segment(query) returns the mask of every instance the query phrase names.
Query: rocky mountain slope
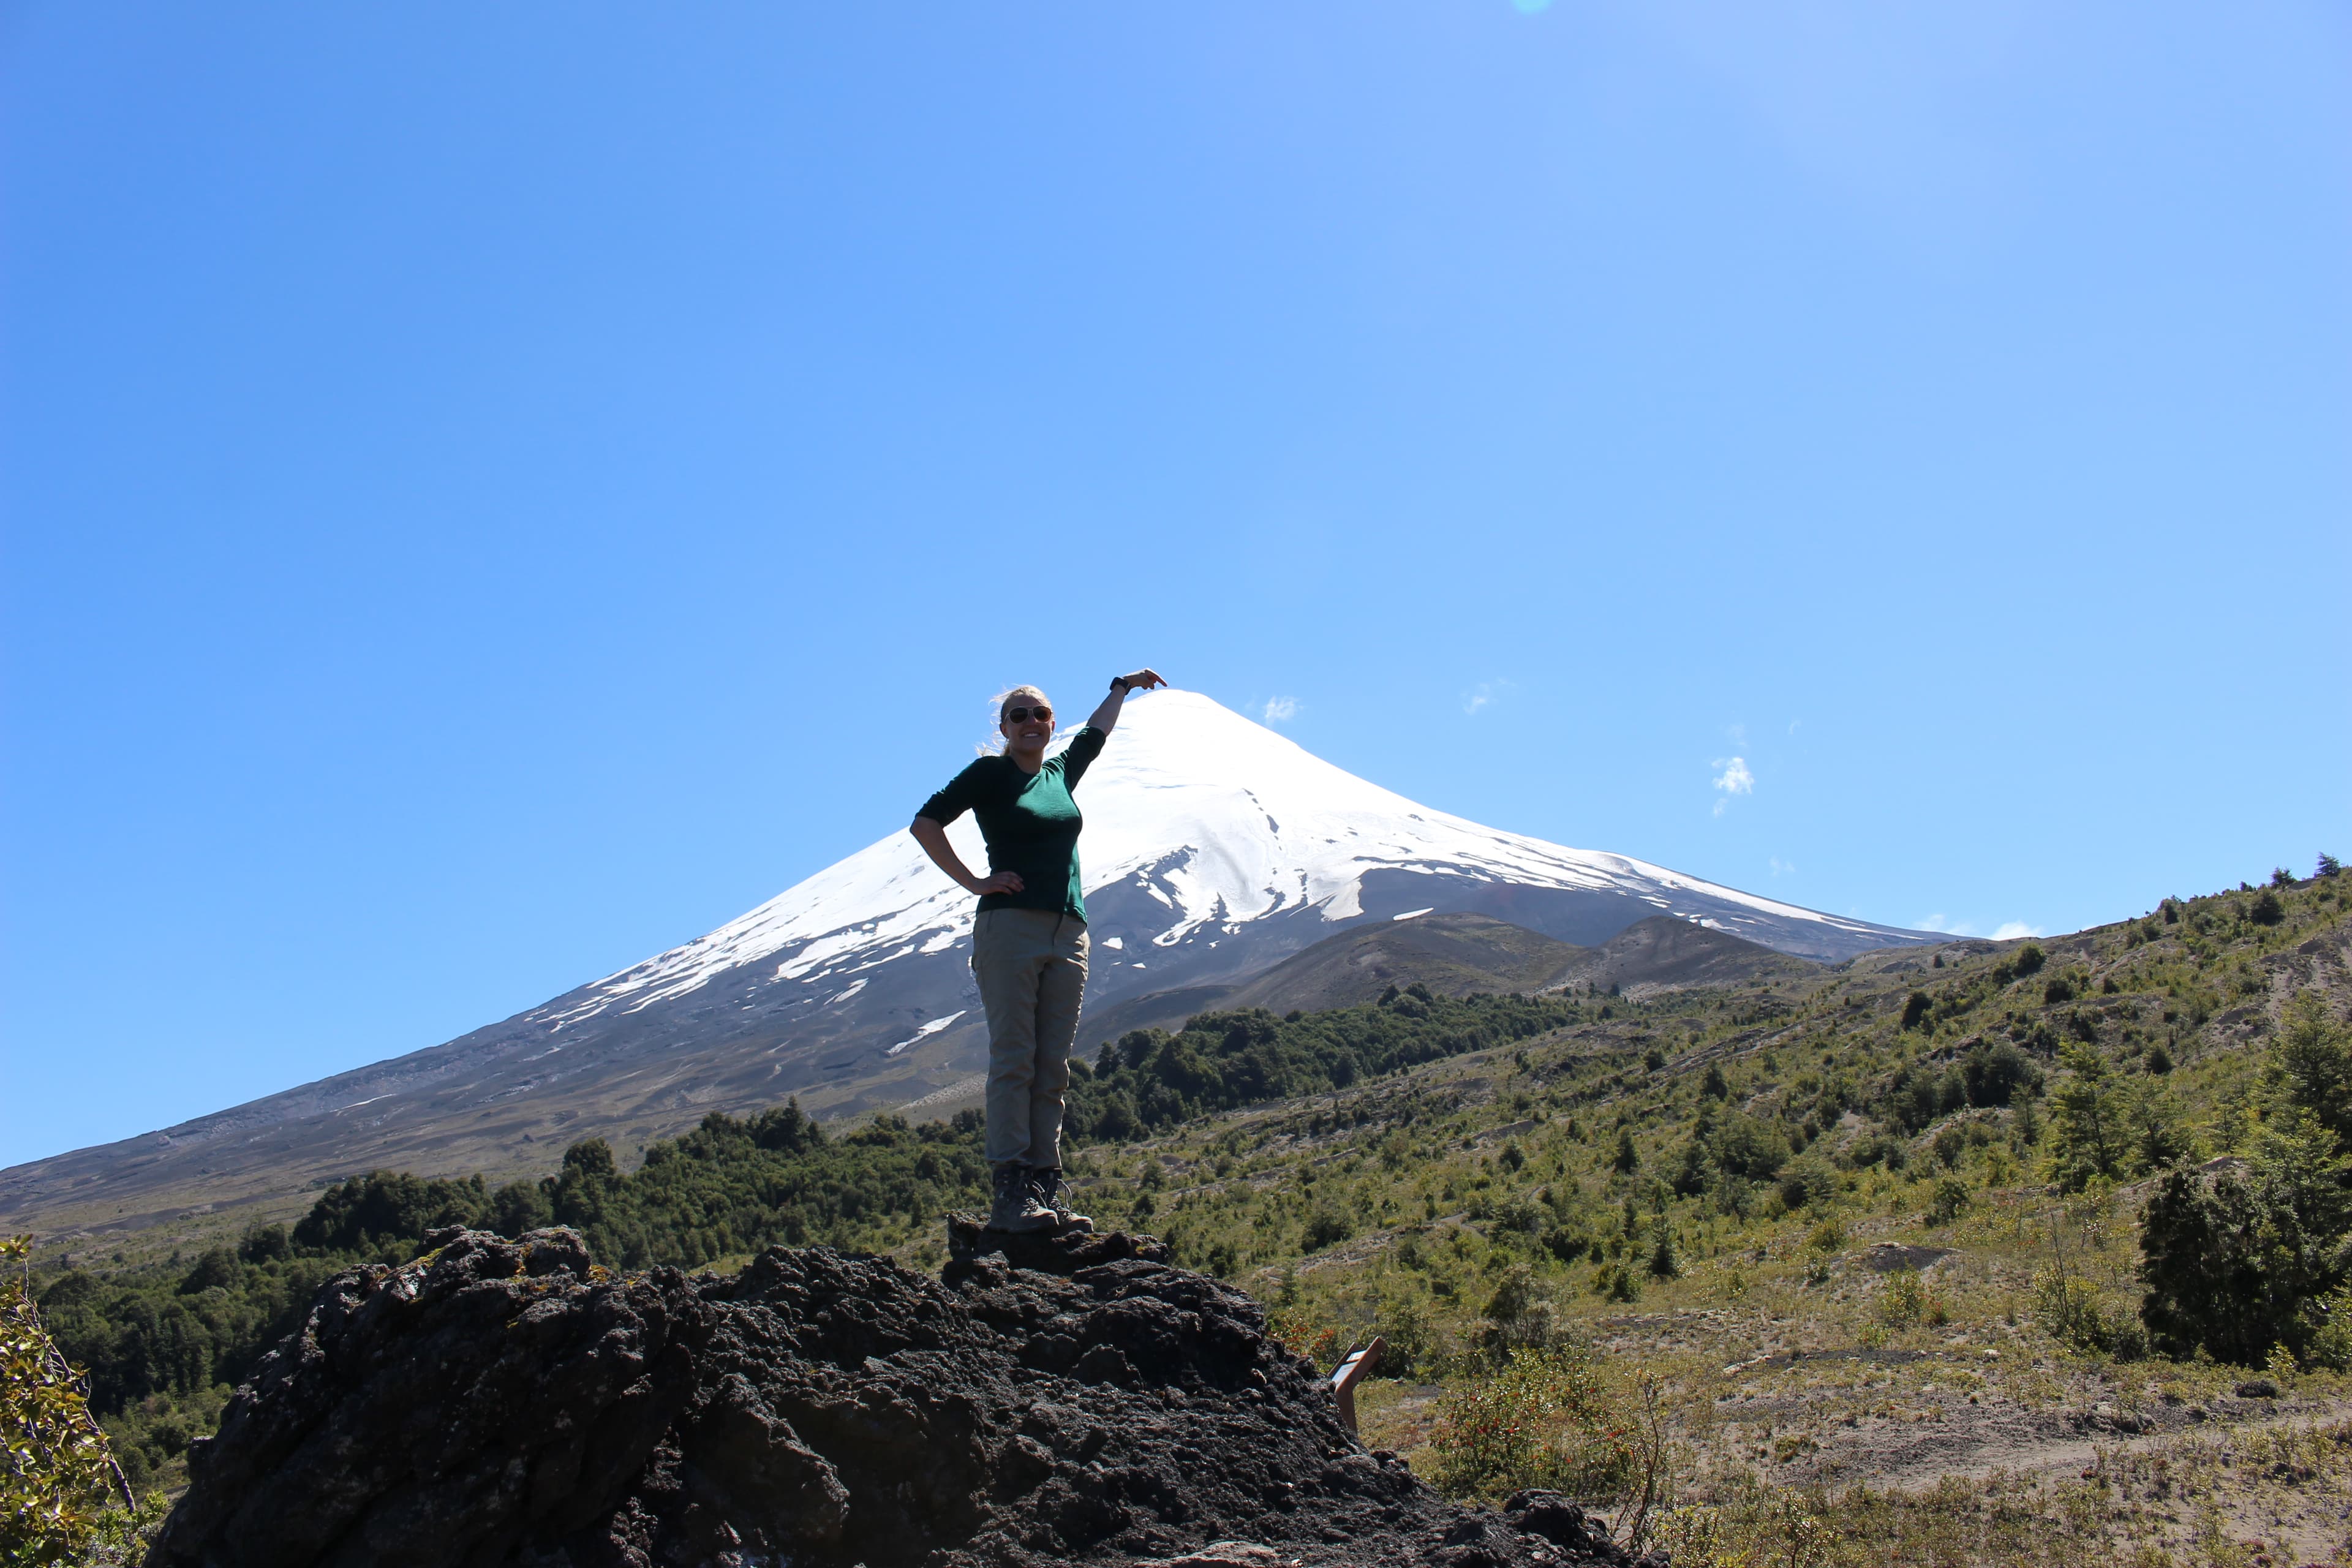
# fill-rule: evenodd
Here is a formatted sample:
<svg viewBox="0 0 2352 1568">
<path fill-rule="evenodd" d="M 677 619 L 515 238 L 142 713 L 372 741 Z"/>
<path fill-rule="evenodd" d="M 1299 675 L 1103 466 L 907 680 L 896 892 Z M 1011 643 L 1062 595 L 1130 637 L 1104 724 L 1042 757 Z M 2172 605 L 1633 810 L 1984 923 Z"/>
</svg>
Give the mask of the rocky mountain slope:
<svg viewBox="0 0 2352 1568">
<path fill-rule="evenodd" d="M 1578 988 L 1643 996 L 1694 985 L 1818 974 L 1824 967 L 1682 919 L 1656 915 L 1632 924 L 1598 948 L 1578 947 L 1481 914 L 1433 914 L 1360 925 L 1327 939 L 1244 983 L 1153 993 L 1088 1011 L 1081 1047 L 1139 1027 L 1178 1028 L 1186 1018 L 1203 1011 L 1261 1007 L 1278 1013 L 1349 1006 L 1371 1001 L 1391 986 L 1418 983 L 1445 995 Z"/>
<path fill-rule="evenodd" d="M 985 1048 L 967 961 L 971 902 L 927 863 L 891 812 L 884 838 L 708 935 L 459 1039 L 133 1139 L 0 1171 L 0 1221 L 24 1228 L 102 1230 L 246 1205 L 288 1210 L 328 1182 L 372 1166 L 508 1174 L 544 1169 L 563 1143 L 594 1133 L 628 1151 L 691 1125 L 709 1110 L 763 1107 L 794 1093 L 820 1115 L 929 1101 L 968 1081 Z M 1097 1013 L 1147 993 L 1240 984 L 1333 933 L 1411 914 L 1477 913 L 1573 944 L 1598 944 L 1656 915 L 1804 957 L 1829 961 L 1919 937 L 1739 892 L 1624 857 L 1563 847 L 1439 813 L 1360 779 L 1196 693 L 1168 691 L 1136 700 L 1078 793 L 1088 820 L 1083 855 L 1097 955 L 1088 993 Z M 950 830 L 971 860 L 982 859 L 969 819 Z M 909 813 L 925 787 L 910 781 Z"/>
</svg>

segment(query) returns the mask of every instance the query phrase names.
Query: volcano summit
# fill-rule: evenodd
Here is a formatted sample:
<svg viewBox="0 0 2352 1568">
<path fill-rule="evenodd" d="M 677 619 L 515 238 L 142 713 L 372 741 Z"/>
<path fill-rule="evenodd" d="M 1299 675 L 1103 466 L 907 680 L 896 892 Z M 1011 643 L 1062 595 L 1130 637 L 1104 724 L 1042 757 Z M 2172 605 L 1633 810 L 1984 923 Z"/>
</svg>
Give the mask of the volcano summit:
<svg viewBox="0 0 2352 1568">
<path fill-rule="evenodd" d="M 329 1181 L 372 1168 L 507 1175 L 544 1169 L 563 1143 L 602 1134 L 624 1151 L 685 1129 L 708 1112 L 772 1105 L 793 1094 L 817 1114 L 952 1105 L 974 1095 L 986 1039 L 968 960 L 973 900 L 936 871 L 894 816 L 887 836 L 706 935 L 463 1037 L 143 1136 L 0 1171 L 0 1220 L 51 1231 L 132 1226 L 186 1210 L 290 1203 Z M 1811 911 L 1616 855 L 1565 847 L 1435 811 L 1350 774 L 1198 693 L 1170 690 L 1134 700 L 1077 794 L 1087 822 L 1080 850 L 1094 944 L 1088 1016 L 1151 994 L 1229 986 L 1351 926 L 1434 912 L 1483 914 L 1577 945 L 1597 945 L 1640 920 L 1670 915 L 1807 960 L 1836 962 L 1869 949 L 1937 938 Z M 986 864 L 969 817 L 949 830 L 969 864 Z"/>
</svg>

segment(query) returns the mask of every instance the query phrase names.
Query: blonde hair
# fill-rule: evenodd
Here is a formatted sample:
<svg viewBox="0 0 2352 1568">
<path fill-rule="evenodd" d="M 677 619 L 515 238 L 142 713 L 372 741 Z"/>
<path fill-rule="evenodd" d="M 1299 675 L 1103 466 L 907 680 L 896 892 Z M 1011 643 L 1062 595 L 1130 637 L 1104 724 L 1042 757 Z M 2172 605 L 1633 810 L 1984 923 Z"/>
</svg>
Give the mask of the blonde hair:
<svg viewBox="0 0 2352 1568">
<path fill-rule="evenodd" d="M 999 754 L 1004 750 L 1005 739 L 1002 732 L 1005 713 L 1015 699 L 1024 697 L 1044 701 L 1050 706 L 1050 700 L 1041 689 L 1034 685 L 1024 683 L 1002 689 L 989 700 L 993 717 L 989 739 L 975 748 L 982 755 Z"/>
</svg>

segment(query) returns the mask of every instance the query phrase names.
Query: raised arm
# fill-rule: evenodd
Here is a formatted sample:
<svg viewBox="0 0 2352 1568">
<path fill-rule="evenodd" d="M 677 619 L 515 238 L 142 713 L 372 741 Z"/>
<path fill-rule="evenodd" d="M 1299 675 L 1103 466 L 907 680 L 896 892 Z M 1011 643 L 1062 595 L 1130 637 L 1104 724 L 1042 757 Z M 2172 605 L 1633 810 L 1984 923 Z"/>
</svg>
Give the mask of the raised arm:
<svg viewBox="0 0 2352 1568">
<path fill-rule="evenodd" d="M 1166 685 L 1165 680 L 1150 668 L 1145 668 L 1113 679 L 1108 693 L 1087 721 L 1087 725 L 1106 734 L 1112 730 L 1122 709 L 1125 699 L 1131 690 L 1147 689 Z"/>
</svg>

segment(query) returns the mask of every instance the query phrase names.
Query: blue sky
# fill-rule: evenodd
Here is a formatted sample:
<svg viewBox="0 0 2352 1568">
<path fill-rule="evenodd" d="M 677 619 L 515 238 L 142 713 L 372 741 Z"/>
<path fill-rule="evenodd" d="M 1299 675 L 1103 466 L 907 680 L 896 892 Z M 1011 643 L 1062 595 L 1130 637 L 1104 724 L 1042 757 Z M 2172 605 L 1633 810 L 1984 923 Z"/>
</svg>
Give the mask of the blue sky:
<svg viewBox="0 0 2352 1568">
<path fill-rule="evenodd" d="M 1031 679 L 1078 704 L 1117 669 L 1149 661 L 1381 784 L 1478 820 L 1894 924 L 2067 931 L 2352 847 L 2344 595 L 2352 555 L 2352 28 L 2339 6 L 1592 0 L 1129 6 L 153 6 L 31 0 L 0 13 L 0 468 L 5 1163 L 139 1131 L 466 1031 L 704 931 L 889 830 L 968 752 L 984 694 Z"/>
</svg>

